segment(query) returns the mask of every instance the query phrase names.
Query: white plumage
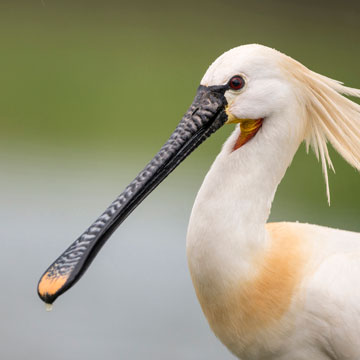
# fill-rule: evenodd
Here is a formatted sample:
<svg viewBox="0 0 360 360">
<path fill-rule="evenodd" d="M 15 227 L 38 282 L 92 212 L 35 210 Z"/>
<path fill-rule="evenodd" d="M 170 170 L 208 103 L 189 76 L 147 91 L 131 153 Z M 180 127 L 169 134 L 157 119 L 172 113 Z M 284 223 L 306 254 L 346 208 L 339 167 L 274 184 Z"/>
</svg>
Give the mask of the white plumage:
<svg viewBox="0 0 360 360">
<path fill-rule="evenodd" d="M 360 90 L 348 88 L 336 81 L 315 73 L 278 51 L 259 45 L 246 45 L 231 50 L 221 56 L 210 66 L 200 84 L 207 86 L 225 84 L 237 73 L 246 80 L 246 85 L 239 91 L 228 90 L 225 95 L 229 105 L 227 111 L 231 121 L 240 123 L 226 142 L 207 175 L 198 194 L 192 211 L 187 238 L 187 254 L 191 274 L 198 298 L 214 333 L 235 355 L 244 360 L 249 359 L 313 360 L 322 359 L 360 359 L 360 291 L 357 284 L 360 278 L 360 234 L 313 225 L 294 223 L 266 224 L 276 190 L 302 140 L 312 146 L 322 163 L 329 198 L 326 163 L 332 167 L 326 144 L 328 139 L 338 152 L 353 166 L 360 170 L 360 106 L 340 94 L 360 96 Z M 236 148 L 243 119 L 263 119 L 261 127 L 249 141 Z"/>
</svg>

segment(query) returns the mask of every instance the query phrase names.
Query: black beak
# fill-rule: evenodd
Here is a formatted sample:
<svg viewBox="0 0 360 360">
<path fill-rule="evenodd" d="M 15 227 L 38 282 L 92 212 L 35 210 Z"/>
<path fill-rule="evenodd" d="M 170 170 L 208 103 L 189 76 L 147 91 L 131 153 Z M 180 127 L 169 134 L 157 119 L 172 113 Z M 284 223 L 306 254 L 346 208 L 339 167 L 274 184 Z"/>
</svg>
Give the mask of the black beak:
<svg viewBox="0 0 360 360">
<path fill-rule="evenodd" d="M 115 200 L 97 220 L 67 249 L 52 264 L 45 272 L 38 283 L 38 294 L 44 302 L 51 304 L 55 301 L 57 297 L 74 285 L 84 273 L 106 241 L 115 230 L 147 195 L 158 185 L 195 149 L 205 140 L 225 123 L 227 119 L 225 108 L 227 102 L 224 96 L 227 86 L 212 86 L 208 87 L 200 85 L 194 100 L 192 104 L 169 139 L 151 161 Z"/>
</svg>

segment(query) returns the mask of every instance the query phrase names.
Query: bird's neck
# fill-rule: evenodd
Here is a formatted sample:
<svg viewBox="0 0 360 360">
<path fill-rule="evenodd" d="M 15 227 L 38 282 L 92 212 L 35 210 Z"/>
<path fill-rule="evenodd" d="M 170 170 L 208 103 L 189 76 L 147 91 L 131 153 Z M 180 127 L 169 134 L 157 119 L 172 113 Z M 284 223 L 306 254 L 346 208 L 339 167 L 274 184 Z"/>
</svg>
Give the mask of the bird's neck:
<svg viewBox="0 0 360 360">
<path fill-rule="evenodd" d="M 234 281 L 238 282 L 245 279 L 255 258 L 268 246 L 268 237 L 265 226 L 271 207 L 275 192 L 301 141 L 301 136 L 296 137 L 282 136 L 274 129 L 269 126 L 265 129 L 267 119 L 265 119 L 263 127 L 254 138 L 237 150 L 233 149 L 240 132 L 239 128 L 235 129 L 210 169 L 198 193 L 192 212 L 189 225 L 187 241 L 187 251 L 190 270 L 194 283 L 205 290 L 208 285 L 212 292 L 223 291 L 223 287 Z"/>
</svg>

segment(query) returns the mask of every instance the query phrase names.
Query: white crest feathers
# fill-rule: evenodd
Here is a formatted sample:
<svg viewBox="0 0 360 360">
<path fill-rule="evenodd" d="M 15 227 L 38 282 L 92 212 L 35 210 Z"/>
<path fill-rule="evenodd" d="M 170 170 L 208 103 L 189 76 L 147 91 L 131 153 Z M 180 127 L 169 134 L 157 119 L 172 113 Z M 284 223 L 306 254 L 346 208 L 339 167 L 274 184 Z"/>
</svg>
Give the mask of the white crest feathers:
<svg viewBox="0 0 360 360">
<path fill-rule="evenodd" d="M 317 157 L 321 162 L 326 184 L 327 197 L 330 205 L 330 197 L 327 166 L 334 170 L 327 148 L 327 142 L 328 140 L 337 151 L 347 162 L 358 170 L 360 170 L 360 105 L 342 95 L 360 97 L 360 90 L 344 86 L 341 82 L 332 79 L 314 72 L 310 70 L 295 60 L 285 55 L 282 58 L 281 64 L 295 82 L 299 90 L 298 95 L 300 99 L 305 106 L 305 110 L 304 114 L 307 118 L 308 127 L 305 141 L 308 149 L 312 147 Z"/>
</svg>

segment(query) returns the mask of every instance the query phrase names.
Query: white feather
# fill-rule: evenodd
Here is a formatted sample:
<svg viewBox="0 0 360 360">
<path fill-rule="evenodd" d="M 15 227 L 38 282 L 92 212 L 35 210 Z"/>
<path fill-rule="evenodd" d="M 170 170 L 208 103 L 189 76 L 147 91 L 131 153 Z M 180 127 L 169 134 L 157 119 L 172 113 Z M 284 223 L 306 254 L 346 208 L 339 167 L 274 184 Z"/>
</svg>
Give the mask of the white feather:
<svg viewBox="0 0 360 360">
<path fill-rule="evenodd" d="M 240 92 L 228 91 L 225 95 L 229 104 L 229 112 L 237 119 L 264 119 L 262 127 L 252 139 L 233 152 L 240 131 L 238 126 L 226 142 L 207 175 L 197 196 L 190 219 L 187 240 L 187 252 L 190 271 L 199 300 L 213 330 L 218 337 L 235 355 L 244 360 L 249 359 L 305 360 L 360 359 L 360 293 L 356 287 L 360 274 L 360 234 L 311 225 L 294 223 L 266 224 L 275 192 L 301 142 L 306 140 L 307 146 L 311 145 L 322 164 L 329 202 L 330 198 L 327 170 L 327 164 L 333 169 L 327 147 L 327 139 L 352 166 L 360 170 L 360 106 L 340 94 L 360 97 L 360 90 L 345 87 L 341 83 L 313 72 L 294 60 L 272 49 L 258 45 L 246 45 L 231 50 L 221 56 L 210 66 L 201 83 L 205 85 L 224 85 L 233 75 L 242 74 L 248 83 Z"/>
</svg>

